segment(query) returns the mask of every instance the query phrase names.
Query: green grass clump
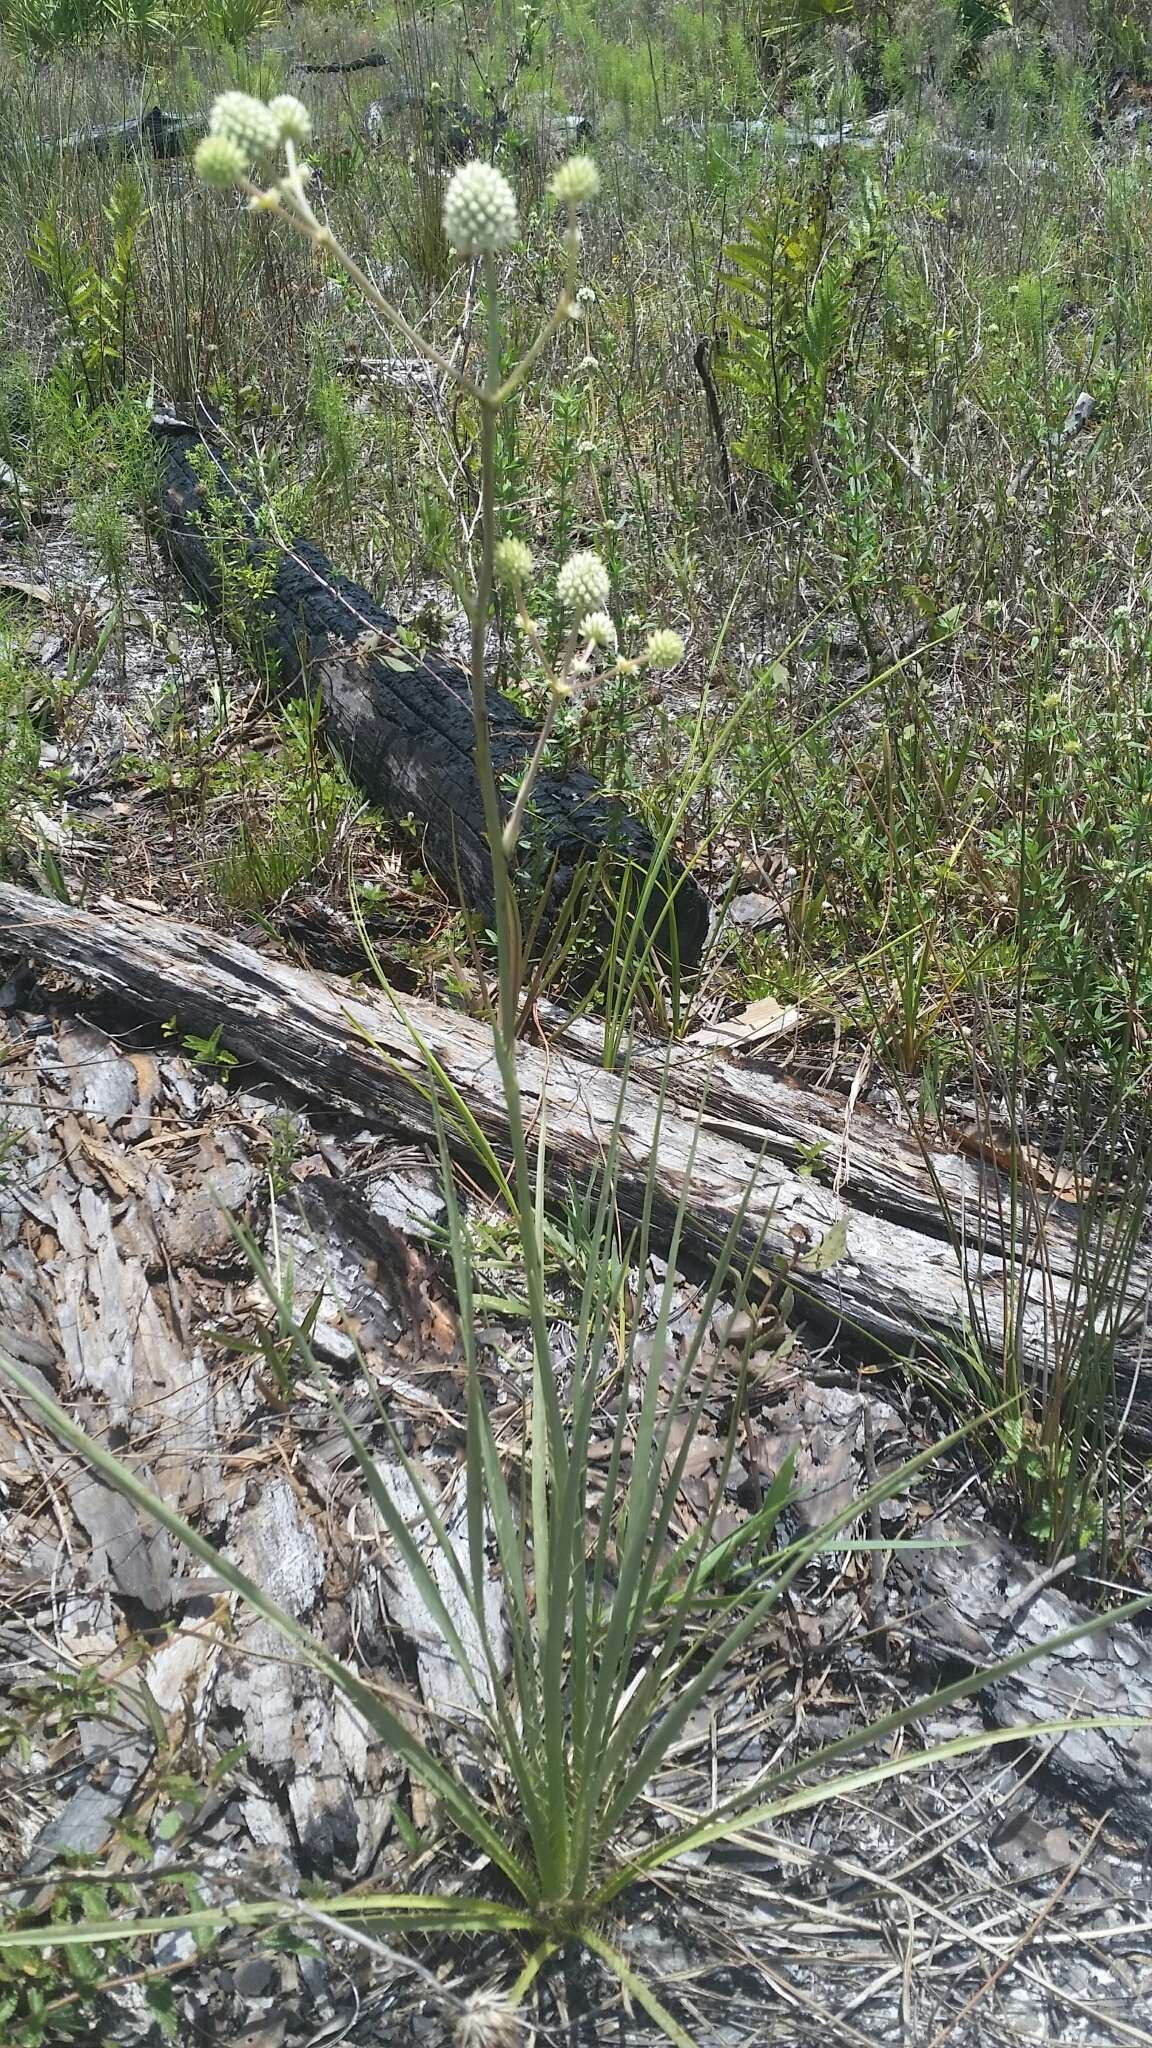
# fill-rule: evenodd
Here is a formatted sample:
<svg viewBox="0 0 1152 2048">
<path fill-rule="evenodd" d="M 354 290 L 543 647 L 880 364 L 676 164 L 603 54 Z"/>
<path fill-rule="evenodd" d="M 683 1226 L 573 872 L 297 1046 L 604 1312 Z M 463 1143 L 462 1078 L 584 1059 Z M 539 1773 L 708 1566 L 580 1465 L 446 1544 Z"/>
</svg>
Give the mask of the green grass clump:
<svg viewBox="0 0 1152 2048">
<path fill-rule="evenodd" d="M 8 860 L 27 816 L 29 799 L 35 785 L 40 757 L 41 735 L 30 708 L 34 700 L 34 677 L 23 651 L 23 630 L 11 609 L 0 610 L 0 860 Z"/>
<path fill-rule="evenodd" d="M 235 770 L 218 782 L 218 795 L 225 800 L 229 783 L 252 814 L 243 820 L 230 845 L 208 865 L 208 885 L 221 902 L 235 909 L 254 911 L 270 909 L 330 861 L 343 828 L 355 809 L 355 793 L 342 769 L 322 743 L 319 733 L 320 707 L 317 700 L 306 697 L 287 707 L 281 720 L 282 744 L 274 755 L 261 757 L 257 778 L 249 771 L 237 778 Z"/>
</svg>

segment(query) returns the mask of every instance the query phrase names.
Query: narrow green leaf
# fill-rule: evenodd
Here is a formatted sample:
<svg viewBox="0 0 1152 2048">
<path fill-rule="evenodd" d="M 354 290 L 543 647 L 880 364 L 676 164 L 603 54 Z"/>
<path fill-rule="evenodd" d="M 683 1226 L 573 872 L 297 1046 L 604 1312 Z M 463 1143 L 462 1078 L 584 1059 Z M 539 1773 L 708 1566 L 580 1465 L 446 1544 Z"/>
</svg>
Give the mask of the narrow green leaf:
<svg viewBox="0 0 1152 2048">
<path fill-rule="evenodd" d="M 582 1940 L 616 1977 L 621 1984 L 658 2026 L 675 2048 L 699 2048 L 695 2041 L 667 2010 L 645 1979 L 592 1927 L 585 1926 L 581 1930 Z"/>
</svg>

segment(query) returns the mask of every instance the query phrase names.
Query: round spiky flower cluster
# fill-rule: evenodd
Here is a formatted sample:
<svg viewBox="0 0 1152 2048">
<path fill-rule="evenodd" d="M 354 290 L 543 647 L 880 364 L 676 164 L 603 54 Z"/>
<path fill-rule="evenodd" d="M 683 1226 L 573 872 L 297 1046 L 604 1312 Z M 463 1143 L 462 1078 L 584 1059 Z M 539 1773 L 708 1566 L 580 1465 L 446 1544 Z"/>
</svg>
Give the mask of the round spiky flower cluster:
<svg viewBox="0 0 1152 2048">
<path fill-rule="evenodd" d="M 658 669 L 672 669 L 682 660 L 685 650 L 684 640 L 678 632 L 669 628 L 658 628 L 651 633 L 646 645 L 644 658 L 649 666 Z"/>
<path fill-rule="evenodd" d="M 494 552 L 494 568 L 497 579 L 502 582 L 512 584 L 526 582 L 533 574 L 534 562 L 531 551 L 525 542 L 515 537 L 506 537 L 497 543 Z"/>
<path fill-rule="evenodd" d="M 549 191 L 558 203 L 574 206 L 592 202 L 599 195 L 601 180 L 595 161 L 586 155 L 578 155 L 569 159 L 557 169 L 550 180 Z"/>
<path fill-rule="evenodd" d="M 614 622 L 606 611 L 598 610 L 589 613 L 580 621 L 579 632 L 581 637 L 600 649 L 607 649 L 616 646 L 617 632 Z"/>
<path fill-rule="evenodd" d="M 311 117 L 302 102 L 291 94 L 278 95 L 267 104 L 241 91 L 229 91 L 219 96 L 211 109 L 208 134 L 198 146 L 194 161 L 197 173 L 206 184 L 225 190 L 243 183 L 253 165 L 262 166 L 288 143 L 303 147 L 311 137 Z M 305 182 L 310 174 L 308 165 L 298 166 L 298 177 Z M 263 203 L 274 203 L 275 194 L 267 194 Z"/>
<path fill-rule="evenodd" d="M 239 91 L 228 91 L 218 97 L 213 106 L 209 121 L 209 135 L 221 137 L 231 142 L 243 153 L 246 165 L 275 154 L 281 143 L 281 131 L 269 107 L 255 97 Z"/>
<path fill-rule="evenodd" d="M 245 176 L 249 168 L 249 159 L 241 148 L 229 137 L 221 134 L 210 134 L 202 139 L 195 152 L 194 163 L 197 174 L 207 186 L 223 190 L 235 187 Z"/>
<path fill-rule="evenodd" d="M 289 141 L 300 147 L 306 146 L 312 135 L 312 121 L 307 109 L 299 99 L 292 95 L 285 94 L 274 97 L 268 104 L 268 112 L 276 123 L 280 141 Z"/>
<path fill-rule="evenodd" d="M 471 1993 L 461 2006 L 454 2030 L 455 2048 L 520 2048 L 526 2037 L 518 2010 L 511 2000 L 497 1990 L 483 1989 Z"/>
<path fill-rule="evenodd" d="M 444 201 L 443 224 L 446 237 L 451 247 L 459 253 L 471 255 L 501 251 L 512 247 L 520 235 L 516 197 L 506 178 L 492 165 L 476 160 L 459 168 L 449 183 Z"/>
<path fill-rule="evenodd" d="M 558 574 L 556 589 L 560 603 L 573 619 L 578 620 L 605 610 L 610 596 L 610 581 L 607 569 L 597 554 L 589 550 L 581 550 L 572 555 L 564 564 Z"/>
</svg>

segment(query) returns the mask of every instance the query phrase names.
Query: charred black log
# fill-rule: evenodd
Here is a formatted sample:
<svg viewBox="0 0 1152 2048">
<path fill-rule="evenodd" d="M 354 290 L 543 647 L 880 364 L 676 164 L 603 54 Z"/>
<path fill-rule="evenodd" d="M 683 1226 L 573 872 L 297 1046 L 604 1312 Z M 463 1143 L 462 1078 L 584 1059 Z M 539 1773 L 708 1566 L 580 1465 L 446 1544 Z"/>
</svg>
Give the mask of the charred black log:
<svg viewBox="0 0 1152 2048">
<path fill-rule="evenodd" d="M 329 75 L 351 73 L 368 69 L 391 68 L 392 58 L 384 52 L 375 52 L 335 62 L 314 62 L 296 59 L 290 68 L 295 72 L 312 75 Z"/>
<path fill-rule="evenodd" d="M 102 159 L 134 153 L 149 153 L 159 160 L 180 157 L 191 149 L 204 131 L 203 121 L 188 118 L 154 106 L 141 115 L 117 124 L 73 133 L 52 144 L 65 152 Z"/>
<path fill-rule="evenodd" d="M 305 680 L 320 695 L 327 737 L 370 799 L 394 816 L 412 817 L 421 828 L 429 867 L 473 909 L 492 912 L 492 877 L 476 766 L 469 678 L 457 663 L 436 650 L 417 657 L 399 639 L 398 622 L 357 585 L 339 575 L 317 547 L 302 538 L 285 547 L 260 532 L 255 505 L 219 453 L 183 422 L 157 421 L 163 456 L 158 506 L 162 545 L 183 578 L 210 608 L 220 610 L 226 566 L 243 565 L 261 572 L 252 601 L 262 641 L 289 687 Z M 540 776 L 526 823 L 526 868 L 548 892 L 548 912 L 558 908 L 589 864 L 607 860 L 617 873 L 648 874 L 658 857 L 652 835 L 583 770 Z M 709 921 L 708 900 L 680 862 L 670 858 L 646 912 L 661 951 L 692 965 L 700 956 Z M 489 687 L 488 718 L 494 767 L 503 787 L 517 784 L 535 745 L 538 730 L 517 706 Z"/>
<path fill-rule="evenodd" d="M 507 127 L 507 116 L 498 109 L 487 116 L 458 101 L 406 90 L 370 104 L 364 116 L 364 132 L 369 142 L 377 147 L 404 128 L 414 143 L 429 151 L 436 166 L 444 170 L 463 163 L 479 153 L 494 153 Z"/>
</svg>

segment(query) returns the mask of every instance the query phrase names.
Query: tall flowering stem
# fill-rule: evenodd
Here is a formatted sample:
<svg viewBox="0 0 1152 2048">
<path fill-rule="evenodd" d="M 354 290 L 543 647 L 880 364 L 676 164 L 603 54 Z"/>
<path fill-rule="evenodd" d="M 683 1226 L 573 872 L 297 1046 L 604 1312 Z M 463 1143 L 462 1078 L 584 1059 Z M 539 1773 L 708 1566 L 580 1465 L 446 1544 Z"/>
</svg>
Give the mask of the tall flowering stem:
<svg viewBox="0 0 1152 2048">
<path fill-rule="evenodd" d="M 596 199 L 600 182 L 595 164 L 585 156 L 573 157 L 555 173 L 549 190 L 563 217 L 564 277 L 554 309 L 520 359 L 504 374 L 497 257 L 515 245 L 520 233 L 517 200 L 504 174 L 491 164 L 471 162 L 455 172 L 445 194 L 443 224 L 450 247 L 480 264 L 485 322 L 485 364 L 480 381 L 471 378 L 402 315 L 317 215 L 309 191 L 313 173 L 299 155 L 311 136 L 310 116 L 299 100 L 284 94 L 267 104 L 232 91 L 217 101 L 195 162 L 205 184 L 244 193 L 252 209 L 274 213 L 323 255 L 340 266 L 380 317 L 477 407 L 480 444 L 479 551 L 470 601 L 470 682 L 478 779 L 491 866 L 498 962 L 493 1044 L 507 1109 L 519 1230 L 534 1352 L 530 1466 L 537 1623 L 543 1640 L 564 1615 L 549 1616 L 551 1505 L 567 1462 L 563 1420 L 550 1356 L 542 1231 L 538 1214 L 545 1135 L 538 1107 L 537 1164 L 533 1169 L 517 1070 L 516 1029 L 523 954 L 522 926 L 512 872 L 533 789 L 577 665 L 587 668 L 595 651 L 615 653 L 616 631 L 608 611 L 609 575 L 596 554 L 582 550 L 562 565 L 555 593 L 570 622 L 558 665 L 549 665 L 523 593 L 533 562 L 523 541 L 499 542 L 496 527 L 496 438 L 499 412 L 515 397 L 553 337 L 576 312 L 580 241 L 579 210 Z M 506 818 L 494 768 L 487 708 L 487 642 L 498 569 L 514 590 L 522 628 L 540 667 L 548 698 L 543 724 Z M 275 176 L 268 169 L 276 156 L 282 161 Z"/>
</svg>

